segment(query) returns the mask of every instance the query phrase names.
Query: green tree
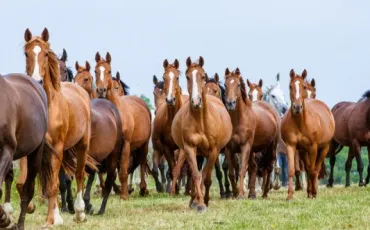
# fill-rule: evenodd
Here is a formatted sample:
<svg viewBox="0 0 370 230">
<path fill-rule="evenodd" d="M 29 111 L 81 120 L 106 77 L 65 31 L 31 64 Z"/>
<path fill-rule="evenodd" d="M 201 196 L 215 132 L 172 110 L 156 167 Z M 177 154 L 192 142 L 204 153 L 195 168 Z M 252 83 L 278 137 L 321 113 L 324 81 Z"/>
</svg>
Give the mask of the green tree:
<svg viewBox="0 0 370 230">
<path fill-rule="evenodd" d="M 140 97 L 146 104 L 150 110 L 153 110 L 154 108 L 151 103 L 149 98 L 142 94 Z"/>
</svg>

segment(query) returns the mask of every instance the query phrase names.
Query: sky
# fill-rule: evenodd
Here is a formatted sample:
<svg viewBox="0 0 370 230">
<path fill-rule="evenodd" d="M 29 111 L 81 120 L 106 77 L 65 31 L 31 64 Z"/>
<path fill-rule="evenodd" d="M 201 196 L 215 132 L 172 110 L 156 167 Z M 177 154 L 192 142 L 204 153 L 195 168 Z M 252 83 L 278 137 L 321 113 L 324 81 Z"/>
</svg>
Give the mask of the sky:
<svg viewBox="0 0 370 230">
<path fill-rule="evenodd" d="M 244 78 L 257 82 L 261 77 L 266 85 L 275 84 L 275 76 L 279 72 L 286 99 L 288 101 L 289 72 L 293 68 L 299 74 L 306 68 L 309 78 L 315 77 L 317 88 L 317 98 L 325 102 L 330 107 L 341 101 L 357 101 L 363 93 L 370 88 L 370 1 L 320 0 L 301 1 L 291 0 L 250 1 L 244 0 L 195 0 L 179 1 L 159 0 L 155 1 L 65 0 L 61 1 L 39 0 L 30 1 L 22 0 L 13 1 L 7 0 L 0 3 L 1 12 L 0 73 L 25 72 L 25 59 L 23 51 L 25 29 L 29 28 L 34 35 L 40 35 L 45 26 L 49 29 L 51 48 L 60 56 L 64 47 L 69 55 L 67 65 L 74 68 L 75 60 L 84 63 L 86 59 L 95 67 L 94 57 L 98 50 L 103 57 L 108 50 L 112 57 L 112 72 L 120 71 L 122 80 L 130 86 L 132 94 L 147 95 L 153 102 L 153 74 L 162 79 L 164 59 L 168 59 L 171 64 L 176 57 L 180 62 L 180 69 L 184 72 L 186 68 L 185 60 L 189 56 L 195 61 L 201 54 L 205 61 L 204 68 L 210 77 L 217 72 L 223 81 L 225 68 L 235 69 L 239 67 Z M 186 89 L 185 75 L 181 75 L 180 82 L 182 88 Z"/>
</svg>

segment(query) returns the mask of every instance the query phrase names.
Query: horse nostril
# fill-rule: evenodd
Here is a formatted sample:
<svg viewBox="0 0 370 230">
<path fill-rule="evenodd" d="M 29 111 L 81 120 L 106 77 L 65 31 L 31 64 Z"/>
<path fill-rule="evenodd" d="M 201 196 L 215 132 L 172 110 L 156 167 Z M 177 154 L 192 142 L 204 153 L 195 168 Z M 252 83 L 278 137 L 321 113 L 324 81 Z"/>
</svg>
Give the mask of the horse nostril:
<svg viewBox="0 0 370 230">
<path fill-rule="evenodd" d="M 105 92 L 108 90 L 105 88 L 102 90 Z"/>
</svg>

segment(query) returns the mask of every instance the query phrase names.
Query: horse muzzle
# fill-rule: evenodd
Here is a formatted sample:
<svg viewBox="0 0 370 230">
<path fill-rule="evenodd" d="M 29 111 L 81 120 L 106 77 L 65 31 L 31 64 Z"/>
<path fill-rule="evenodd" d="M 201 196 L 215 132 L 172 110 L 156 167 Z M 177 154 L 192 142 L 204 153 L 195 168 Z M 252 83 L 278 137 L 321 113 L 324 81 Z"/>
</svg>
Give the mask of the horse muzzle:
<svg viewBox="0 0 370 230">
<path fill-rule="evenodd" d="M 298 114 L 302 112 L 303 110 L 303 104 L 302 103 L 296 104 L 296 103 L 292 105 L 292 109 L 295 114 Z"/>
<path fill-rule="evenodd" d="M 105 98 L 107 93 L 107 89 L 105 88 L 97 88 L 96 91 L 97 97 L 100 98 Z"/>
<path fill-rule="evenodd" d="M 191 100 L 191 104 L 193 109 L 200 109 L 202 106 L 202 100 L 199 96 L 197 99 L 192 98 Z"/>
<path fill-rule="evenodd" d="M 227 110 L 232 111 L 236 109 L 236 100 L 232 100 L 230 101 L 226 101 L 226 106 Z"/>
<path fill-rule="evenodd" d="M 169 105 L 174 106 L 176 101 L 176 98 L 174 97 L 168 98 L 170 97 L 166 97 L 166 100 L 165 98 L 167 105 Z"/>
</svg>

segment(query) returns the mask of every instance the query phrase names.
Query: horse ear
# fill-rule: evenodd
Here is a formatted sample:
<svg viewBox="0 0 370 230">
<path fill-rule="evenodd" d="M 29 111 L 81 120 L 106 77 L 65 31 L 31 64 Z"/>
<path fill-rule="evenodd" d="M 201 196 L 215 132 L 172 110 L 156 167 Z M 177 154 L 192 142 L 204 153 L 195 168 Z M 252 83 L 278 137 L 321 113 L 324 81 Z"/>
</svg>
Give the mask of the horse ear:
<svg viewBox="0 0 370 230">
<path fill-rule="evenodd" d="M 109 52 L 107 52 L 106 55 L 106 61 L 109 65 L 111 62 L 111 56 Z"/>
<path fill-rule="evenodd" d="M 95 61 L 98 63 L 101 59 L 100 53 L 98 51 L 95 56 Z"/>
<path fill-rule="evenodd" d="M 186 64 L 188 68 L 191 66 L 192 62 L 190 57 L 188 57 L 186 61 Z"/>
<path fill-rule="evenodd" d="M 91 69 L 89 62 L 87 61 L 86 60 L 85 65 L 86 71 L 90 72 L 90 67 Z"/>
<path fill-rule="evenodd" d="M 177 70 L 179 67 L 179 61 L 176 59 L 175 58 L 174 65 L 176 68 Z"/>
<path fill-rule="evenodd" d="M 248 78 L 247 80 L 247 84 L 249 88 L 251 88 L 251 84 Z"/>
<path fill-rule="evenodd" d="M 225 69 L 225 76 L 229 75 L 230 73 L 230 71 L 228 67 Z"/>
<path fill-rule="evenodd" d="M 215 72 L 214 78 L 217 84 L 219 83 L 219 75 L 216 73 Z"/>
<path fill-rule="evenodd" d="M 204 60 L 202 56 L 200 56 L 199 59 L 199 64 L 202 68 L 204 64 Z"/>
<path fill-rule="evenodd" d="M 164 70 L 165 69 L 167 68 L 169 64 L 167 59 L 165 59 L 163 63 Z"/>
<path fill-rule="evenodd" d="M 302 73 L 302 77 L 304 80 L 307 76 L 307 72 L 305 68 Z"/>
<path fill-rule="evenodd" d="M 263 80 L 261 78 L 259 81 L 259 86 L 262 90 L 263 83 Z"/>
<path fill-rule="evenodd" d="M 66 50 L 63 48 L 63 53 L 62 54 L 61 61 L 66 62 L 67 60 L 67 56 L 68 58 Z"/>
<path fill-rule="evenodd" d="M 315 88 L 316 84 L 315 83 L 315 79 L 313 77 L 311 81 L 311 86 Z"/>
<path fill-rule="evenodd" d="M 240 71 L 238 67 L 237 67 L 235 71 L 235 74 L 240 75 Z"/>
<path fill-rule="evenodd" d="M 79 64 L 77 60 L 75 63 L 75 68 L 77 72 L 79 68 Z"/>
<path fill-rule="evenodd" d="M 158 84 L 158 80 L 156 76 L 157 75 L 153 75 L 153 82 L 155 86 Z"/>
<path fill-rule="evenodd" d="M 294 76 L 296 75 L 294 69 L 291 69 L 290 74 L 290 78 L 296 77 Z"/>
<path fill-rule="evenodd" d="M 49 33 L 47 28 L 44 28 L 44 29 L 41 35 L 42 39 L 46 42 L 48 42 L 49 38 Z"/>
<path fill-rule="evenodd" d="M 116 78 L 119 84 L 120 84 L 120 74 L 117 70 L 116 77 Z"/>
<path fill-rule="evenodd" d="M 276 77 L 277 78 L 277 82 L 281 81 L 280 80 L 280 73 L 278 73 Z"/>
<path fill-rule="evenodd" d="M 24 38 L 26 42 L 30 41 L 32 38 L 32 34 L 30 30 L 28 29 L 30 28 L 27 28 L 24 35 Z"/>
</svg>

